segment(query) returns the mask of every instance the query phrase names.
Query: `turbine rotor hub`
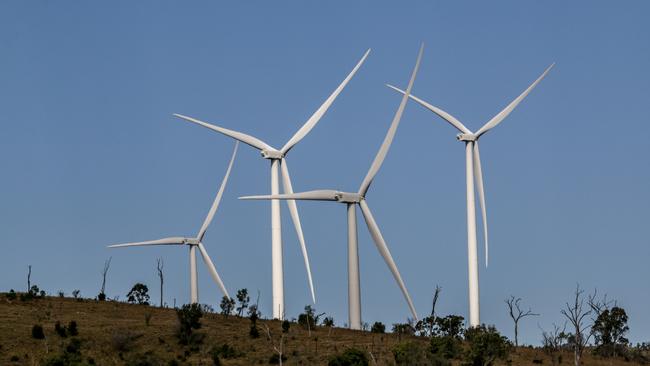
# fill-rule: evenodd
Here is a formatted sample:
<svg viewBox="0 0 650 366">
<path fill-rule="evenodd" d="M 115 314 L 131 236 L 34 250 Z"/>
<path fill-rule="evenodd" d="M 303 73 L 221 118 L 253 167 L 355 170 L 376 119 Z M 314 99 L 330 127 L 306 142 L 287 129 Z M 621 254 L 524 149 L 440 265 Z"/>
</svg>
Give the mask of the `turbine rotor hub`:
<svg viewBox="0 0 650 366">
<path fill-rule="evenodd" d="M 474 134 L 458 134 L 457 136 L 457 140 L 461 141 L 472 142 L 477 140 L 478 138 L 478 136 Z"/>
<path fill-rule="evenodd" d="M 199 241 L 197 238 L 186 238 L 183 240 L 183 244 L 188 245 L 199 245 L 200 242 Z"/>
<path fill-rule="evenodd" d="M 363 198 L 360 194 L 356 193 L 341 192 L 337 192 L 336 197 L 337 202 L 346 203 L 359 203 Z"/>
<path fill-rule="evenodd" d="M 275 150 L 262 150 L 261 153 L 262 157 L 266 159 L 282 159 L 284 156 L 281 151 Z"/>
</svg>

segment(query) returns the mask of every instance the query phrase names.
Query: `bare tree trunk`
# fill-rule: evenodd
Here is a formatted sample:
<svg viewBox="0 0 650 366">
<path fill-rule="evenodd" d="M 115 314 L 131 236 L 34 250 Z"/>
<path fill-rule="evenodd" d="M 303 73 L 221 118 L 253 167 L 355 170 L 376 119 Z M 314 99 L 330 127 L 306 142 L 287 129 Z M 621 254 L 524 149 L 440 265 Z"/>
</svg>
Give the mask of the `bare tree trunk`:
<svg viewBox="0 0 650 366">
<path fill-rule="evenodd" d="M 581 361 L 581 356 L 592 335 L 592 331 L 590 325 L 586 323 L 586 317 L 590 315 L 593 311 L 592 308 L 588 310 L 584 308 L 584 300 L 583 295 L 584 291 L 577 285 L 575 292 L 574 300 L 572 304 L 566 303 L 566 309 L 561 310 L 561 312 L 571 324 L 574 330 L 574 340 L 573 344 L 574 350 L 574 360 L 575 366 L 579 366 Z"/>
<path fill-rule="evenodd" d="M 28 283 L 27 290 L 28 294 L 31 290 L 31 278 L 32 266 L 30 265 L 28 265 L 28 270 L 27 281 Z"/>
<path fill-rule="evenodd" d="M 163 305 L 163 285 L 164 281 L 163 270 L 164 264 L 162 258 L 158 258 L 157 261 L 157 267 L 158 275 L 160 279 L 160 306 L 162 309 Z"/>
<path fill-rule="evenodd" d="M 113 257 L 109 257 L 109 259 L 105 261 L 104 270 L 103 268 L 102 274 L 102 278 L 103 278 L 101 287 L 100 294 L 105 294 L 106 277 L 109 270 L 112 258 Z"/>
</svg>

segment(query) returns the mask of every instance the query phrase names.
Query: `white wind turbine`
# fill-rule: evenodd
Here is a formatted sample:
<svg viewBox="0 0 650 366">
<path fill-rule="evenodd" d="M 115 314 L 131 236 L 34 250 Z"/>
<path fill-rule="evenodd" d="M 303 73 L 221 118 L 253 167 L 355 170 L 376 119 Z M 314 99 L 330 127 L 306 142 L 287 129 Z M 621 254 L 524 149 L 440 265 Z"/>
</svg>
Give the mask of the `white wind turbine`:
<svg viewBox="0 0 650 366">
<path fill-rule="evenodd" d="M 459 141 L 465 142 L 466 158 L 466 183 L 467 217 L 468 259 L 469 289 L 469 304 L 470 326 L 474 327 L 480 325 L 479 291 L 478 258 L 476 225 L 475 188 L 474 183 L 476 182 L 482 214 L 485 246 L 485 262 L 488 266 L 488 232 L 484 189 L 478 141 L 481 136 L 495 127 L 512 112 L 515 108 L 547 74 L 554 65 L 552 64 L 520 95 L 501 111 L 485 124 L 475 133 L 471 131 L 456 118 L 444 111 L 412 95 L 409 97 L 439 116 L 461 132 L 456 136 Z M 403 94 L 403 90 L 391 85 L 387 86 Z"/>
<path fill-rule="evenodd" d="M 243 197 L 239 199 L 274 199 L 297 200 L 334 201 L 347 205 L 348 230 L 348 290 L 349 312 L 349 324 L 351 329 L 361 329 L 361 311 L 360 288 L 359 260 L 358 256 L 356 206 L 359 205 L 370 233 L 379 252 L 388 266 L 400 288 L 412 314 L 417 320 L 417 314 L 409 294 L 383 237 L 366 201 L 366 194 L 375 176 L 379 170 L 387 154 L 407 103 L 409 94 L 415 79 L 422 55 L 423 49 L 423 44 L 419 52 L 416 63 L 409 82 L 406 94 L 402 99 L 383 142 L 366 176 L 357 192 L 344 192 L 336 190 L 319 190 L 278 195 L 252 196 Z"/>
<path fill-rule="evenodd" d="M 271 160 L 271 193 L 275 195 L 279 194 L 279 172 L 281 168 L 282 180 L 285 193 L 293 193 L 291 181 L 285 155 L 301 140 L 305 137 L 318 122 L 361 66 L 370 52 L 370 48 L 343 81 L 307 121 L 281 149 L 276 149 L 259 139 L 249 135 L 210 124 L 197 119 L 174 113 L 175 116 L 200 125 L 245 143 L 259 150 L 263 159 Z M 273 317 L 277 319 L 284 319 L 284 312 L 283 251 L 282 246 L 280 204 L 278 200 L 271 200 L 272 264 L 272 292 Z M 313 303 L 315 303 L 315 295 L 309 261 L 306 246 L 296 203 L 292 200 L 288 200 L 287 204 L 298 236 L 307 273 Z"/>
<path fill-rule="evenodd" d="M 169 237 L 156 240 L 113 245 L 108 248 L 163 245 L 186 245 L 189 247 L 190 269 L 190 285 L 191 303 L 199 303 L 196 256 L 197 247 L 212 277 L 224 295 L 230 297 L 220 277 L 202 242 L 206 232 L 217 210 L 231 171 L 236 155 L 238 146 L 238 142 L 236 142 L 229 165 L 220 187 L 211 207 L 196 237 Z"/>
</svg>

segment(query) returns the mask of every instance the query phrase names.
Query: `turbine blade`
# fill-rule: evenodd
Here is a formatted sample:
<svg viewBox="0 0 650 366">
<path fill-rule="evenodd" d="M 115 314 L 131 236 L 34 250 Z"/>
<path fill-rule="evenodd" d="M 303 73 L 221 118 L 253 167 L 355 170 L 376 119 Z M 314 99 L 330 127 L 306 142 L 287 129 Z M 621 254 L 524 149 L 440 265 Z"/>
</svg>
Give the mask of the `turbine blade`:
<svg viewBox="0 0 650 366">
<path fill-rule="evenodd" d="M 488 268 L 489 254 L 488 236 L 487 219 L 485 197 L 481 163 L 479 150 L 478 141 L 474 141 L 474 176 L 476 180 L 476 185 L 479 197 L 479 200 L 482 213 L 483 225 L 484 236 L 485 250 L 485 264 Z"/>
<path fill-rule="evenodd" d="M 339 192 L 334 190 L 315 190 L 305 192 L 289 194 L 269 195 L 245 196 L 238 198 L 244 200 L 269 200 L 273 199 L 296 200 L 306 200 L 329 201 L 337 201 L 339 196 Z"/>
<path fill-rule="evenodd" d="M 150 241 L 136 242 L 121 244 L 111 245 L 107 247 L 111 248 L 127 247 L 136 246 L 142 246 L 165 245 L 183 245 L 187 238 L 183 237 L 167 237 L 169 238 L 164 238 Z"/>
<path fill-rule="evenodd" d="M 314 113 L 296 133 L 285 145 L 281 150 L 282 154 L 286 154 L 289 150 L 309 133 L 327 111 L 331 105 L 362 65 L 370 53 L 370 49 L 368 49 L 361 59 L 343 81 L 325 101 Z"/>
<path fill-rule="evenodd" d="M 218 273 L 216 269 L 205 248 L 201 242 L 199 242 L 198 247 L 204 262 L 208 268 L 209 271 L 212 277 L 215 282 L 219 287 L 223 294 L 229 298 L 230 297 Z"/>
<path fill-rule="evenodd" d="M 237 151 L 238 147 L 239 141 L 236 141 L 233 151 L 231 159 L 226 172 L 214 201 L 197 235 L 198 240 L 202 241 L 206 231 L 212 220 L 217 210 L 224 191 L 236 156 Z"/>
<path fill-rule="evenodd" d="M 173 114 L 174 116 L 185 120 L 202 126 L 220 133 L 230 137 L 247 144 L 259 150 L 275 150 L 274 148 L 262 141 L 252 136 L 236 131 L 231 130 L 204 122 L 197 119 L 179 114 Z"/>
<path fill-rule="evenodd" d="M 419 98 L 411 94 L 409 97 L 424 107 L 428 109 L 436 114 L 454 127 L 462 133 L 471 134 L 471 131 L 465 126 L 456 118 L 447 112 L 426 102 Z M 403 90 L 389 84 L 385 84 L 390 88 L 400 93 L 405 94 Z"/>
<path fill-rule="evenodd" d="M 299 241 L 303 257 L 306 270 L 313 303 L 316 304 L 315 294 L 310 266 L 310 263 L 299 216 L 296 201 L 289 199 L 291 200 L 286 200 L 291 216 Z M 293 194 L 293 190 L 286 159 L 282 159 L 281 163 L 282 179 L 285 193 L 289 194 Z"/>
<path fill-rule="evenodd" d="M 496 126 L 512 112 L 517 106 L 537 85 L 547 74 L 555 64 L 553 63 L 521 94 L 509 104 L 509 105 L 496 115 L 489 121 L 476 133 L 479 137 L 483 134 L 487 132 Z"/>
<path fill-rule="evenodd" d="M 392 274 L 399 286 L 408 304 L 409 309 L 416 320 L 418 319 L 416 311 L 410 296 L 402 279 L 399 271 L 382 236 L 378 226 L 375 221 L 365 199 L 360 201 L 360 207 L 368 228 L 379 252 L 384 259 Z"/>
<path fill-rule="evenodd" d="M 380 168 L 386 156 L 396 132 L 406 105 L 419 67 L 423 52 L 424 44 L 422 44 L 419 51 L 415 66 L 412 73 L 406 92 L 395 114 L 388 131 L 382 144 L 368 172 L 361 185 L 358 193 L 364 197 L 375 176 Z"/>
</svg>

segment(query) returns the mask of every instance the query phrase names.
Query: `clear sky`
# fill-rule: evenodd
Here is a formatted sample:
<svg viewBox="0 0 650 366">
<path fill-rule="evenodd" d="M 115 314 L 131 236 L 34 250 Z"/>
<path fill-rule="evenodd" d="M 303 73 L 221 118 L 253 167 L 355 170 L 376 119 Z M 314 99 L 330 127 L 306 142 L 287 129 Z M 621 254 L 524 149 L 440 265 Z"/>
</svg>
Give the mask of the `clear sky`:
<svg viewBox="0 0 650 366">
<path fill-rule="evenodd" d="M 165 302 L 189 300 L 187 250 L 179 247 L 108 250 L 107 244 L 197 233 L 224 173 L 234 143 L 224 136 L 173 118 L 171 113 L 183 113 L 257 136 L 277 148 L 283 145 L 341 81 L 368 47 L 373 49 L 367 61 L 314 130 L 288 154 L 295 191 L 322 188 L 357 190 L 386 132 L 400 98 L 383 83 L 406 84 L 421 41 L 427 45 L 413 93 L 451 112 L 473 130 L 481 126 L 532 82 L 550 63 L 557 62 L 550 74 L 505 121 L 481 140 L 491 241 L 490 268 L 480 268 L 482 322 L 494 324 L 508 337 L 513 333 L 503 300 L 512 293 L 542 316 L 522 321 L 522 341 L 539 344 L 541 329 L 564 323 L 560 311 L 577 284 L 608 294 L 629 312 L 631 341 L 650 341 L 650 241 L 647 236 L 650 179 L 648 102 L 650 97 L 650 4 L 646 1 L 512 1 L 480 2 L 298 2 L 126 1 L 101 4 L 94 2 L 3 2 L 0 6 L 0 246 L 0 290 L 25 288 L 27 264 L 33 265 L 32 281 L 51 293 L 80 289 L 83 296 L 94 297 L 99 291 L 103 261 L 113 255 L 107 286 L 108 297 L 122 297 L 137 280 L 148 284 L 157 299 L 156 257 L 165 259 Z M 443 286 L 438 312 L 467 315 L 467 282 L 464 150 L 449 125 L 414 103 L 409 103 L 391 150 L 367 197 L 421 316 L 429 312 L 434 285 Z M 254 149 L 242 145 L 220 208 L 204 242 L 229 290 L 260 290 L 262 313 L 271 314 L 270 203 L 237 201 L 237 196 L 269 193 L 269 166 Z M 299 202 L 316 287 L 317 309 L 332 315 L 339 326 L 347 321 L 345 208 L 335 203 Z M 363 320 L 395 323 L 410 316 L 405 302 L 361 221 L 359 222 Z M 287 208 L 283 205 L 287 315 L 294 318 L 310 300 L 304 268 Z M 200 266 L 200 299 L 217 307 L 221 296 L 204 267 Z"/>
</svg>

